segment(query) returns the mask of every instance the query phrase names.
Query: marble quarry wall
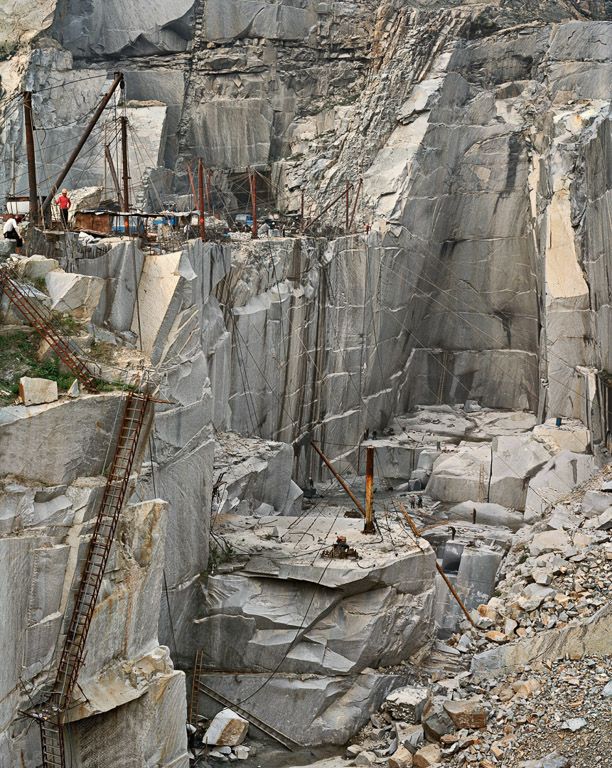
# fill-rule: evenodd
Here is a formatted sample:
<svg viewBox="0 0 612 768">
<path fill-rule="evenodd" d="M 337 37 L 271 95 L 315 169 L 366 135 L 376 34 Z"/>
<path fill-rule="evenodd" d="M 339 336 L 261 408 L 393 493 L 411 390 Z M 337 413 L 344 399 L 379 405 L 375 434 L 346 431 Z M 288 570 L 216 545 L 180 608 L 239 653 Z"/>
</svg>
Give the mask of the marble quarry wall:
<svg viewBox="0 0 612 768">
<path fill-rule="evenodd" d="M 12 406 L 1 408 L 0 447 L 2 474 L 0 538 L 2 585 L 0 640 L 5 653 L 1 677 L 0 763 L 6 766 L 39 764 L 39 729 L 19 713 L 37 700 L 52 677 L 57 661 L 57 642 L 70 615 L 85 551 L 103 488 L 109 439 L 114 435 L 121 399 L 116 393 L 29 407 Z M 157 754 L 160 766 L 188 765 L 183 729 L 185 713 L 184 674 L 174 669 L 168 650 L 158 642 L 158 606 L 161 598 L 164 551 L 168 513 L 167 502 L 144 495 L 139 479 L 134 486 L 135 495 L 152 500 L 129 503 L 121 518 L 117 535 L 120 544 L 113 549 L 93 618 L 86 661 L 79 678 L 79 694 L 66 732 L 67 746 L 83 766 L 97 765 L 94 757 L 78 745 L 85 732 L 111 730 L 113 719 L 121 718 L 123 728 L 113 731 L 114 749 L 141 765 L 153 765 L 150 758 Z M 130 719 L 151 733 L 147 744 L 133 743 L 130 737 Z M 156 728 L 160 715 L 171 725 L 162 732 Z M 61 438 L 70 433 L 70 441 Z"/>
<path fill-rule="evenodd" d="M 87 251 L 70 238 L 55 254 L 65 271 L 45 280 L 54 307 L 74 306 L 99 340 L 123 350 L 133 373 L 148 364 L 160 382 L 153 426 L 99 602 L 87 663 L 79 681 L 88 701 L 74 709 L 67 735 L 79 766 L 95 768 L 99 748 L 118 764 L 127 755 L 135 766 L 187 766 L 184 680 L 195 650 L 209 641 L 208 681 L 238 699 L 251 698 L 283 648 L 291 659 L 256 704 L 282 731 L 292 724 L 272 702 L 297 689 L 305 710 L 320 712 L 311 732 L 312 743 L 343 743 L 398 681 L 376 668 L 400 663 L 427 646 L 437 625 L 451 633 L 458 617 L 432 574 L 433 551 L 453 564 L 473 608 L 489 595 L 511 531 L 534 521 L 569 488 L 591 476 L 612 427 L 609 414 L 612 176 L 610 3 L 599 0 L 559 3 L 361 0 L 181 0 L 177 2 L 0 2 L 0 200 L 27 187 L 20 91 L 33 90 L 40 187 L 45 193 L 116 70 L 126 73 L 126 104 L 114 101 L 65 183 L 106 193 L 103 146 L 124 106 L 131 126 L 130 163 L 136 205 L 162 207 L 190 190 L 184 165 L 202 156 L 223 189 L 250 165 L 271 178 L 271 209 L 296 215 L 303 193 L 308 218 L 353 183 L 354 232 L 344 233 L 342 205 L 336 205 L 306 236 L 189 244 L 172 253 L 147 253 L 134 243 L 114 241 Z M 55 647 L 103 479 L 102 470 L 119 398 L 110 393 L 40 406 L 0 408 L 0 570 L 0 647 L 10 649 L 0 675 L 0 763 L 37 765 L 37 733 L 18 713 L 39 694 L 51 674 Z M 436 538 L 405 560 L 406 573 L 313 586 L 308 564 L 288 576 L 251 566 L 218 568 L 224 553 L 215 536 L 224 517 L 296 519 L 307 480 L 328 480 L 309 445 L 315 439 L 345 472 L 362 471 L 355 448 L 366 430 L 389 439 L 391 428 L 410 444 L 380 444 L 391 479 L 404 480 L 416 471 L 450 519 L 490 521 L 500 528 L 489 551 L 460 553 Z M 470 421 L 468 402 L 527 420 L 506 430 Z M 239 628 L 241 646 L 230 649 L 223 640 Z M 412 568 L 421 575 L 405 589 L 397 586 Z M 299 622 L 308 605 L 316 606 L 306 632 Z M 403 419 L 417 408 L 425 422 L 424 428 Z M 553 426 L 556 417 L 572 424 L 571 436 Z M 3 323 L 19 322 L 2 303 Z M 218 670 L 240 670 L 232 682 Z"/>
</svg>

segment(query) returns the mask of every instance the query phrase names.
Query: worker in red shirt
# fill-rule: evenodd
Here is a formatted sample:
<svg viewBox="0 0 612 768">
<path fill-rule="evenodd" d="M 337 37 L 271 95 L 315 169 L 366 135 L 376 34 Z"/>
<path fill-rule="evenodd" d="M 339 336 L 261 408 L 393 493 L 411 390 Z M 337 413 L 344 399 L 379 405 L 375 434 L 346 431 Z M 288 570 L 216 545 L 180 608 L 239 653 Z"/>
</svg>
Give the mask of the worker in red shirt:
<svg viewBox="0 0 612 768">
<path fill-rule="evenodd" d="M 60 196 L 57 198 L 56 203 L 59 207 L 62 225 L 66 230 L 68 227 L 68 221 L 69 209 L 71 206 L 71 201 L 68 195 L 68 189 L 63 189 Z"/>
</svg>

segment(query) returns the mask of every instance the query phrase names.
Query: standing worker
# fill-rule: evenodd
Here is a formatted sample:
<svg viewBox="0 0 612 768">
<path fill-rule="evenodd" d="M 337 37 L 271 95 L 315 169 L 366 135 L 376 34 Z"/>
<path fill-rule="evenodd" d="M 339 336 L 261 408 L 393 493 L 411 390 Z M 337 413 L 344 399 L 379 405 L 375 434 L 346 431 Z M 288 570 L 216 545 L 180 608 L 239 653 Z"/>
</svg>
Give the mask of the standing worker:
<svg viewBox="0 0 612 768">
<path fill-rule="evenodd" d="M 61 219 L 62 224 L 65 229 L 68 229 L 68 220 L 69 210 L 71 206 L 71 201 L 68 195 L 68 190 L 63 188 L 61 195 L 57 198 L 56 203 L 59 206 Z"/>
<path fill-rule="evenodd" d="M 22 219 L 21 215 L 7 219 L 3 228 L 3 233 L 4 239 L 14 240 L 18 250 L 23 246 L 23 241 L 19 227 L 19 223 Z"/>
</svg>

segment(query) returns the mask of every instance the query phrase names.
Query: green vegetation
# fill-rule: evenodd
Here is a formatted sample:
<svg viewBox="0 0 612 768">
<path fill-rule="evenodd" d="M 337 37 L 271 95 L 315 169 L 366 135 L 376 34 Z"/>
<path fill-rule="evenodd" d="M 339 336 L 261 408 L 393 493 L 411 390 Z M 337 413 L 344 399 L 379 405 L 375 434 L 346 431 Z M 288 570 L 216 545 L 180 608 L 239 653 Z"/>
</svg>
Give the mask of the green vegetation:
<svg viewBox="0 0 612 768">
<path fill-rule="evenodd" d="M 83 329 L 83 324 L 78 321 L 70 314 L 64 314 L 54 311 L 52 314 L 55 327 L 63 334 L 69 336 L 77 336 Z"/>
<path fill-rule="evenodd" d="M 108 381 L 97 379 L 96 391 L 101 393 L 115 391 L 119 390 L 127 392 L 138 392 L 139 390 L 138 386 L 127 384 L 118 380 Z"/>
<path fill-rule="evenodd" d="M 109 343 L 108 342 L 98 341 L 94 339 L 91 343 L 88 353 L 88 357 L 99 363 L 105 363 L 109 364 L 112 363 L 116 347 Z"/>
<path fill-rule="evenodd" d="M 47 294 L 46 282 L 44 277 L 38 277 L 36 278 L 31 278 L 26 281 L 40 292 Z"/>
<path fill-rule="evenodd" d="M 0 404 L 4 405 L 12 403 L 19 391 L 19 379 L 23 376 L 56 380 L 59 389 L 65 391 L 70 387 L 75 378 L 72 373 L 65 373 L 61 371 L 59 361 L 55 356 L 51 356 L 41 362 L 37 356 L 40 340 L 37 335 L 23 331 L 16 331 L 11 333 L 0 336 L 0 391 Z"/>
<path fill-rule="evenodd" d="M 209 573 L 214 574 L 221 564 L 231 561 L 234 558 L 235 552 L 231 544 L 224 540 L 215 537 L 214 542 L 211 546 L 209 554 L 208 569 Z"/>
</svg>

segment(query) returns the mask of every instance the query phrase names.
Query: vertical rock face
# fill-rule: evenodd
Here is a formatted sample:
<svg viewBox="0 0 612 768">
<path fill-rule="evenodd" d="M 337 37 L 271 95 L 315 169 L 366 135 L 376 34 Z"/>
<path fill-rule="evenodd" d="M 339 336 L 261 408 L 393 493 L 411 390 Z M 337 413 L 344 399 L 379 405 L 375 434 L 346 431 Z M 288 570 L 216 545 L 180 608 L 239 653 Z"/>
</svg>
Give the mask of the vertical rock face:
<svg viewBox="0 0 612 768">
<path fill-rule="evenodd" d="M 320 467 L 308 445 L 315 438 L 343 469 L 355 464 L 354 447 L 366 429 L 381 431 L 416 405 L 466 402 L 583 420 L 596 448 L 610 431 L 611 267 L 612 147 L 610 105 L 612 8 L 606 0 L 471 3 L 458 0 L 329 0 L 205 0 L 94 2 L 51 0 L 0 9 L 2 104 L 0 197 L 25 191 L 26 172 L 18 92 L 33 90 L 41 192 L 46 193 L 116 69 L 124 71 L 135 204 L 157 209 L 189 191 L 184 163 L 201 156 L 215 173 L 218 196 L 246 166 L 258 166 L 272 181 L 269 208 L 298 215 L 303 193 L 309 221 L 349 185 L 356 234 L 345 233 L 343 204 L 336 205 L 303 237 L 188 246 L 173 253 L 150 255 L 125 242 L 71 266 L 103 289 L 89 294 L 93 324 L 120 339 L 138 340 L 161 380 L 151 452 L 140 471 L 139 494 L 167 502 L 130 507 L 97 613 L 99 636 L 82 682 L 90 703 L 77 709 L 69 738 L 83 766 L 95 766 L 100 745 L 132 765 L 186 765 L 182 728 L 184 681 L 158 643 L 156 631 L 184 666 L 204 637 L 217 637 L 217 662 L 242 670 L 241 681 L 224 692 L 250 697 L 259 684 L 256 656 L 268 650 L 268 621 L 259 616 L 256 597 L 272 595 L 281 607 L 275 632 L 298 625 L 293 604 L 317 594 L 324 609 L 262 701 L 283 726 L 282 696 L 298 684 L 303 717 L 316 708 L 313 739 L 342 741 L 376 696 L 393 684 L 368 668 L 397 661 L 425 641 L 417 629 L 400 623 L 404 610 L 429 621 L 431 584 L 422 584 L 423 600 L 387 585 L 339 596 L 326 588 L 294 594 L 262 574 L 218 574 L 207 580 L 209 531 L 216 473 L 235 458 L 232 433 L 293 445 L 260 450 L 263 465 L 234 467 L 225 501 L 215 498 L 215 510 L 288 514 L 299 495 L 288 476 L 303 482 Z M 35 765 L 34 737 L 16 717 L 25 704 L 22 686 L 39 693 L 53 662 L 53 650 L 102 482 L 100 476 L 115 412 L 113 395 L 36 408 L 8 407 L 0 413 L 0 468 L 6 476 L 0 497 L 0 565 L 8 597 L 2 596 L 1 647 L 10 649 L 0 671 L 0 763 Z M 553 476 L 589 477 L 593 461 L 570 454 L 554 460 L 529 438 L 498 441 L 491 463 L 491 499 L 538 518 L 542 501 L 556 500 Z M 104 185 L 103 147 L 114 128 L 115 102 L 65 181 L 69 187 Z M 489 454 L 475 451 L 467 472 L 440 460 L 432 486 L 448 502 L 479 491 Z M 469 552 L 460 574 L 474 604 L 490 591 L 497 554 L 486 555 L 486 578 L 479 585 L 472 572 L 481 568 Z M 362 621 L 371 642 L 365 649 L 335 628 Z M 242 632 L 239 658 L 221 641 L 238 627 Z M 78 439 L 56 445 L 67 424 Z M 526 470 L 520 477 L 512 470 L 517 449 Z M 271 472 L 284 478 L 282 488 L 269 481 Z M 447 489 L 464 483 L 458 498 Z M 50 283 L 73 281 L 60 273 Z M 306 670 L 315 677 L 295 683 Z"/>
<path fill-rule="evenodd" d="M 28 456 L 31 467 L 46 456 L 56 458 L 44 471 L 28 471 L 11 462 L 11 469 L 4 468 L 0 502 L 0 567 L 2 574 L 0 641 L 7 654 L 0 678 L 2 704 L 0 710 L 0 762 L 4 765 L 36 765 L 39 761 L 38 733 L 18 713 L 44 696 L 44 689 L 52 682 L 58 660 L 56 647 L 65 634 L 102 490 L 104 457 L 94 449 L 97 443 L 109 443 L 110 426 L 103 414 L 118 410 L 122 398 L 112 395 L 26 408 L 21 421 L 31 423 L 12 430 L 9 441 L 17 455 Z M 184 766 L 188 764 L 184 734 L 184 674 L 174 670 L 167 648 L 159 646 L 157 631 L 166 532 L 167 504 L 159 500 L 127 505 L 120 519 L 117 535 L 93 615 L 86 660 L 78 679 L 80 692 L 70 710 L 66 741 L 80 765 L 96 765 L 88 733 L 109 719 L 123 722 L 114 732 L 114 749 L 129 756 L 134 747 L 128 724 L 133 717 L 140 733 L 150 733 L 135 765 Z M 67 433 L 81 456 L 79 473 L 73 454 L 60 445 Z M 157 732 L 159 718 L 164 716 L 170 724 L 167 730 Z M 5 423 L 1 427 L 2 440 L 8 436 Z M 54 429 L 44 425 L 45 418 L 56 424 Z M 81 462 L 91 448 L 89 464 Z"/>
</svg>

